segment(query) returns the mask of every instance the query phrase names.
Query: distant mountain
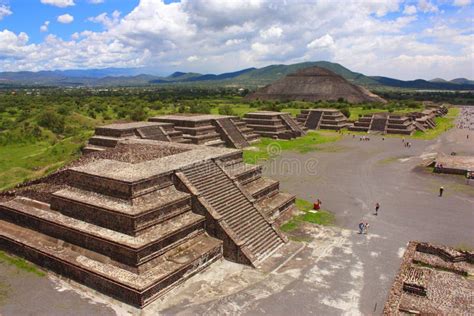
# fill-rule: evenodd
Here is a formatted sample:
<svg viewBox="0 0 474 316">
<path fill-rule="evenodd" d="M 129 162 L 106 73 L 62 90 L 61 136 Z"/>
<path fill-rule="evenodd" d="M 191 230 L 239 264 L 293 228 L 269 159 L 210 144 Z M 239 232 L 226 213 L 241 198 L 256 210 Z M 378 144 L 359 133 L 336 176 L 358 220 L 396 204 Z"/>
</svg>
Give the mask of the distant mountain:
<svg viewBox="0 0 474 316">
<path fill-rule="evenodd" d="M 450 81 L 452 83 L 467 85 L 466 84 L 470 85 L 474 85 L 474 80 L 470 80 L 465 78 L 457 78 Z"/>
<path fill-rule="evenodd" d="M 158 76 L 156 70 L 141 68 L 109 68 L 101 69 L 67 70 L 29 72 L 0 72 L 0 85 L 4 87 L 10 85 L 39 86 L 136 86 L 165 84 L 208 85 L 234 85 L 253 88 L 269 84 L 289 74 L 305 68 L 316 66 L 327 69 L 343 77 L 352 83 L 371 88 L 378 88 L 382 87 L 395 88 L 441 90 L 474 90 L 474 80 L 460 78 L 449 81 L 439 78 L 428 81 L 422 79 L 406 81 L 380 76 L 368 76 L 350 70 L 337 63 L 333 63 L 325 61 L 316 62 L 306 62 L 288 65 L 272 65 L 261 68 L 248 68 L 233 72 L 218 74 L 204 74 L 189 72 L 176 72 L 168 76 Z"/>
<path fill-rule="evenodd" d="M 449 81 L 446 80 L 441 78 L 435 78 L 428 81 L 430 82 L 441 83 L 445 83 Z"/>
</svg>

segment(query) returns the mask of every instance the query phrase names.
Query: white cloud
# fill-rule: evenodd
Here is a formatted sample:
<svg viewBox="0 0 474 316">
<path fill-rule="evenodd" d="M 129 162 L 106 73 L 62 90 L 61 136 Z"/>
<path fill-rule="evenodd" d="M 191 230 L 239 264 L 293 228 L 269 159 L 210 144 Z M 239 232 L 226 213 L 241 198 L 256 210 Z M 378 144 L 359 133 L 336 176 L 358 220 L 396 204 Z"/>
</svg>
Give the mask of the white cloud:
<svg viewBox="0 0 474 316">
<path fill-rule="evenodd" d="M 0 21 L 5 17 L 11 15 L 12 13 L 12 12 L 8 6 L 4 5 L 1 5 L 0 3 Z"/>
<path fill-rule="evenodd" d="M 412 5 L 405 5 L 403 12 L 404 14 L 408 15 L 412 15 L 417 13 L 417 11 L 416 6 Z"/>
<path fill-rule="evenodd" d="M 307 43 L 307 48 L 311 49 L 326 48 L 332 47 L 334 45 L 334 41 L 331 35 L 327 34 L 323 36 L 312 41 L 308 44 Z"/>
<path fill-rule="evenodd" d="M 62 8 L 68 7 L 69 6 L 73 6 L 75 5 L 74 0 L 41 0 L 41 3 L 56 6 Z"/>
<path fill-rule="evenodd" d="M 276 38 L 278 38 L 282 36 L 283 31 L 280 27 L 274 26 L 271 27 L 265 30 L 260 31 L 260 36 L 265 39 Z"/>
<path fill-rule="evenodd" d="M 458 7 L 469 6 L 471 4 L 471 0 L 454 0 L 453 3 L 454 6 L 460 6 Z"/>
<path fill-rule="evenodd" d="M 245 40 L 241 39 L 230 39 L 225 42 L 226 47 L 227 46 L 231 46 L 240 44 Z"/>
<path fill-rule="evenodd" d="M 103 13 L 95 17 L 91 17 L 87 20 L 94 23 L 99 23 L 103 25 L 107 28 L 111 28 L 112 26 L 116 25 L 120 22 L 120 18 L 121 12 L 115 10 L 110 17 L 107 13 Z"/>
<path fill-rule="evenodd" d="M 100 4 L 105 2 L 105 0 L 88 0 L 88 3 L 95 4 Z"/>
<path fill-rule="evenodd" d="M 200 58 L 198 56 L 194 55 L 187 58 L 188 63 L 189 62 L 194 62 L 200 60 Z"/>
<path fill-rule="evenodd" d="M 424 13 L 434 13 L 439 12 L 439 8 L 433 3 L 429 0 L 419 0 L 418 3 L 418 10 Z"/>
<path fill-rule="evenodd" d="M 72 15 L 68 14 L 64 14 L 57 17 L 57 21 L 60 23 L 67 24 L 72 23 L 74 21 L 74 17 Z"/>
<path fill-rule="evenodd" d="M 417 16 L 413 11 L 434 10 L 427 1 L 416 2 L 417 8 L 411 8 L 412 2 L 407 6 L 398 1 L 368 1 L 364 0 L 330 1 L 304 1 L 296 0 L 289 2 L 265 0 L 188 0 L 166 4 L 160 0 L 142 0 L 131 12 L 122 16 L 119 12 L 103 13 L 87 20 L 104 25 L 103 30 L 97 32 L 85 30 L 76 32 L 67 40 L 51 35 L 39 44 L 29 44 L 27 34 L 16 34 L 5 29 L 0 40 L 0 69 L 11 70 L 36 70 L 45 69 L 158 66 L 165 72 L 172 72 L 176 70 L 215 73 L 251 67 L 260 67 L 275 63 L 290 63 L 314 60 L 326 60 L 338 62 L 353 70 L 371 75 L 395 76 L 404 79 L 446 77 L 455 72 L 457 77 L 473 77 L 472 60 L 472 48 L 473 36 L 460 27 L 454 29 L 448 21 L 440 25 L 441 14 L 427 18 L 422 14 Z M 416 28 L 410 27 L 417 19 L 421 19 Z M 420 66 L 414 67 L 412 63 L 420 61 Z M 428 59 L 423 62 L 423 55 Z"/>
<path fill-rule="evenodd" d="M 41 25 L 40 30 L 42 32 L 46 32 L 48 31 L 48 27 L 50 23 L 50 21 L 46 21 L 42 24 L 44 25 Z"/>
</svg>

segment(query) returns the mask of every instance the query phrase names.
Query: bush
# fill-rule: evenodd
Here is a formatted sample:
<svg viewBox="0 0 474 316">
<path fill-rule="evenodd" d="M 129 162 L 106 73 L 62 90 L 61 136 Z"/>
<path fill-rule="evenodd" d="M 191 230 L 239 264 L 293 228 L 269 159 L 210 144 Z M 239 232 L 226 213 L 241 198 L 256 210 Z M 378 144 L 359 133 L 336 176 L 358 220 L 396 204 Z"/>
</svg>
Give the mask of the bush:
<svg viewBox="0 0 474 316">
<path fill-rule="evenodd" d="M 139 106 L 132 110 L 132 111 L 129 116 L 131 120 L 136 121 L 142 121 L 146 120 L 148 116 L 147 112 L 144 107 L 140 106 Z"/>
<path fill-rule="evenodd" d="M 218 112 L 220 115 L 228 115 L 230 116 L 235 115 L 234 111 L 231 105 L 227 104 L 223 105 L 224 106 L 219 107 Z"/>
<path fill-rule="evenodd" d="M 61 133 L 64 131 L 65 123 L 65 118 L 64 116 L 59 114 L 52 110 L 46 110 L 46 111 L 40 114 L 38 118 L 38 124 L 42 127 L 46 128 L 57 134 Z"/>
<path fill-rule="evenodd" d="M 203 103 L 193 102 L 190 106 L 190 113 L 211 114 L 211 107 L 207 104 Z"/>
</svg>

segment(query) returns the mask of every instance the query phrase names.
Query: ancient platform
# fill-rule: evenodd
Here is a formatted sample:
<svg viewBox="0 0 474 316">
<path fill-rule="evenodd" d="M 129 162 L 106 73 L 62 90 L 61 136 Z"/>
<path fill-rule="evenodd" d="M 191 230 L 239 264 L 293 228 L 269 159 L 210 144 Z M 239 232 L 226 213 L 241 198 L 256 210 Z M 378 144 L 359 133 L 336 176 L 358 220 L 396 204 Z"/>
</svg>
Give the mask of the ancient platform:
<svg viewBox="0 0 474 316">
<path fill-rule="evenodd" d="M 402 115 L 396 115 L 388 113 L 376 113 L 374 114 L 364 115 L 357 120 L 354 125 L 349 127 L 349 131 L 376 132 L 387 134 L 397 134 L 410 135 L 417 129 L 413 121 L 410 117 Z"/>
<path fill-rule="evenodd" d="M 350 125 L 347 121 L 347 118 L 339 110 L 335 109 L 310 109 L 302 110 L 301 113 L 297 117 L 297 121 L 302 125 L 309 129 L 314 129 L 312 130 L 321 129 L 339 130 L 347 127 Z"/>
<path fill-rule="evenodd" d="M 471 177 L 471 173 L 474 173 L 474 156 L 462 156 L 454 155 L 456 156 L 448 155 L 442 155 L 440 154 L 430 165 L 434 168 L 434 172 L 441 173 L 466 175 L 469 173 L 468 177 Z"/>
<path fill-rule="evenodd" d="M 462 251 L 447 247 L 411 241 L 406 249 L 398 275 L 396 276 L 387 301 L 384 308 L 384 315 L 402 315 L 409 314 L 432 315 L 469 315 L 474 313 L 474 302 L 473 298 L 474 288 L 474 252 Z"/>
<path fill-rule="evenodd" d="M 280 215 L 294 207 L 295 196 L 279 192 L 279 182 L 261 176 L 261 166 L 248 165 L 243 162 L 241 150 L 138 139 L 120 140 L 115 148 L 85 155 L 68 167 L 49 176 L 0 195 L 0 248 L 22 257 L 48 269 L 132 305 L 142 307 L 222 257 L 243 264 L 258 265 L 287 241 L 273 223 Z"/>
<path fill-rule="evenodd" d="M 132 122 L 128 123 L 118 123 L 97 127 L 95 130 L 95 135 L 91 138 L 89 140 L 82 152 L 86 153 L 106 150 L 108 148 L 114 148 L 120 140 L 129 139 L 147 139 L 172 142 L 184 143 L 189 142 L 182 137 L 182 132 L 175 130 L 173 124 L 150 122 Z"/>
<path fill-rule="evenodd" d="M 299 70 L 271 84 L 257 90 L 246 97 L 247 100 L 277 100 L 285 102 L 294 100 L 311 102 L 322 101 L 335 101 L 343 99 L 350 103 L 357 103 L 374 102 L 387 103 L 384 99 L 364 88 L 351 83 L 342 77 L 327 69 L 315 66 Z"/>
<path fill-rule="evenodd" d="M 299 137 L 305 134 L 305 128 L 299 124 L 296 120 L 292 118 L 290 114 L 285 112 L 260 111 L 245 114 L 243 119 L 247 124 L 247 126 L 253 129 L 255 133 L 256 133 L 263 137 L 267 137 L 279 139 L 290 139 Z"/>
<path fill-rule="evenodd" d="M 185 139 L 194 144 L 219 147 L 224 146 L 232 148 L 242 148 L 247 147 L 253 142 L 258 141 L 259 137 L 252 129 L 248 127 L 246 123 L 236 116 L 212 115 L 186 114 L 181 115 L 167 115 L 150 118 L 150 122 L 172 123 L 178 131 L 182 132 Z"/>
</svg>

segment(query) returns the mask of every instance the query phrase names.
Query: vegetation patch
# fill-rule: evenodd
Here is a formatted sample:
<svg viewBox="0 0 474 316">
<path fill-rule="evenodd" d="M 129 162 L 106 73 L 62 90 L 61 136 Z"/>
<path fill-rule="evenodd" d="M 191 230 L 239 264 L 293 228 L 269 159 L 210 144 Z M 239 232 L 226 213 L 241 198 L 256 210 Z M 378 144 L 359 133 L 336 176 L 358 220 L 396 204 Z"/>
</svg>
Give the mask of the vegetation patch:
<svg viewBox="0 0 474 316">
<path fill-rule="evenodd" d="M 255 144 L 252 148 L 244 151 L 244 160 L 246 163 L 255 164 L 262 160 L 266 160 L 277 157 L 282 151 L 293 151 L 301 153 L 305 153 L 319 149 L 317 145 L 338 141 L 342 135 L 332 131 L 309 131 L 305 136 L 290 140 L 276 140 L 268 138 L 262 138 L 259 143 Z"/>
<path fill-rule="evenodd" d="M 21 270 L 35 274 L 40 277 L 47 275 L 42 271 L 40 270 L 34 265 L 21 258 L 11 256 L 2 251 L 0 251 L 0 263 L 5 263 L 16 267 Z"/>
<path fill-rule="evenodd" d="M 296 199 L 296 206 L 300 212 L 300 214 L 296 215 L 288 221 L 280 226 L 281 230 L 287 233 L 289 233 L 297 231 L 302 223 L 310 223 L 320 225 L 329 226 L 334 224 L 335 218 L 333 214 L 328 211 L 324 210 L 314 211 L 312 209 L 313 206 L 311 202 L 301 199 Z"/>
</svg>

